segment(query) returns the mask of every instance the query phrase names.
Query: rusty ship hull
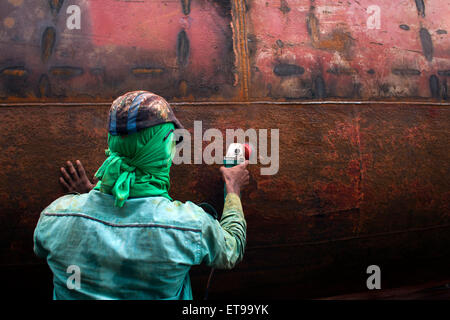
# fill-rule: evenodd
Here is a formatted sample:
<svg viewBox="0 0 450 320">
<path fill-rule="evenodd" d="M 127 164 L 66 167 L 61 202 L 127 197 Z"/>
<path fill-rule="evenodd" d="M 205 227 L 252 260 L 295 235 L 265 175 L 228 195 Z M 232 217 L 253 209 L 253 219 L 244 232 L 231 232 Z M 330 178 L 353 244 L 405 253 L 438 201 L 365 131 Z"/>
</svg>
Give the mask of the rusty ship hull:
<svg viewBox="0 0 450 320">
<path fill-rule="evenodd" d="M 279 172 L 272 176 L 262 176 L 260 163 L 250 166 L 251 181 L 242 198 L 248 229 L 246 254 L 243 261 L 232 271 L 216 271 L 209 297 L 311 298 L 366 291 L 367 265 L 379 265 L 383 273 L 383 289 L 450 278 L 450 151 L 450 118 L 447 83 L 450 72 L 450 1 L 360 1 L 295 0 L 267 1 L 256 0 L 113 1 L 44 1 L 31 5 L 19 0 L 9 0 L 1 3 L 0 49 L 0 130 L 0 169 L 1 268 L 5 284 L 19 293 L 51 298 L 51 275 L 44 262 L 34 257 L 32 235 L 40 213 L 50 202 L 64 194 L 58 183 L 59 168 L 67 160 L 81 159 L 92 176 L 105 158 L 107 112 L 113 99 L 126 91 L 144 89 L 168 98 L 181 122 L 193 134 L 194 121 L 202 121 L 203 129 L 279 129 Z M 208 201 L 220 209 L 223 205 L 223 186 L 218 171 L 219 165 L 181 165 L 173 166 L 171 196 L 182 201 Z M 203 267 L 195 267 L 191 273 L 195 298 L 201 299 L 209 271 Z"/>
</svg>

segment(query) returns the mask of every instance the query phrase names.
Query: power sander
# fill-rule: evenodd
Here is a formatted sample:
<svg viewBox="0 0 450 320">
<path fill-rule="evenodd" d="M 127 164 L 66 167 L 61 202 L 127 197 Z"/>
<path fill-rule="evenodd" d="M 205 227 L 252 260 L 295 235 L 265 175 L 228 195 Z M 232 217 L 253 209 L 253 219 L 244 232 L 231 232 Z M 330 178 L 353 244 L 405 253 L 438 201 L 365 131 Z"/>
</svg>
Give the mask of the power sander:
<svg viewBox="0 0 450 320">
<path fill-rule="evenodd" d="M 246 160 L 249 160 L 252 150 L 251 146 L 248 144 L 232 143 L 228 148 L 227 152 L 224 158 L 224 166 L 227 168 L 233 167 L 242 163 Z M 213 274 L 214 272 L 214 268 L 212 268 L 208 278 L 204 299 L 205 301 L 208 297 L 208 294 L 212 279 Z M 226 188 L 226 184 L 224 182 L 224 201 L 225 201 L 227 194 Z M 218 218 L 217 213 L 215 216 L 217 220 Z"/>
<path fill-rule="evenodd" d="M 246 160 L 249 160 L 252 150 L 251 146 L 248 144 L 232 143 L 228 148 L 227 152 L 224 158 L 224 165 L 226 168 L 233 167 L 242 163 Z M 224 199 L 225 199 L 227 195 L 226 186 L 225 184 L 224 186 Z"/>
</svg>

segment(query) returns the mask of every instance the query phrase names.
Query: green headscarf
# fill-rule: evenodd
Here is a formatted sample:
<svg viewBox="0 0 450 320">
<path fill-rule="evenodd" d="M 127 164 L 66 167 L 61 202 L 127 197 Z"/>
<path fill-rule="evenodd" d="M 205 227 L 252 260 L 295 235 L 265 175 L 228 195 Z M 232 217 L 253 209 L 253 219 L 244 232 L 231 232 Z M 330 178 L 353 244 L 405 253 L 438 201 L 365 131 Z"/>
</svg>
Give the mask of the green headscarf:
<svg viewBox="0 0 450 320">
<path fill-rule="evenodd" d="M 94 189 L 105 193 L 112 194 L 115 198 L 115 206 L 122 207 L 128 198 L 156 196 L 161 196 L 172 200 L 168 193 L 170 186 L 170 180 L 169 175 L 175 143 L 172 137 L 173 133 L 169 134 L 170 130 L 174 129 L 174 123 L 166 123 L 148 128 L 127 136 L 113 135 L 108 134 L 108 142 L 109 148 L 105 152 L 108 157 L 94 176 L 100 180 Z M 167 136 L 166 140 L 162 140 Z"/>
</svg>

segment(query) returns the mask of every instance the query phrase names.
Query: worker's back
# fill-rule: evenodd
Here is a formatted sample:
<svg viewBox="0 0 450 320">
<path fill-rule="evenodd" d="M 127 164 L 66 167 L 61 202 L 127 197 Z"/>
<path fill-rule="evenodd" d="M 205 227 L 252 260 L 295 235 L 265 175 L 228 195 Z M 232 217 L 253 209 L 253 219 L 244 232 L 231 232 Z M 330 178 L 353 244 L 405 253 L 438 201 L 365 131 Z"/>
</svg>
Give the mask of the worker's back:
<svg viewBox="0 0 450 320">
<path fill-rule="evenodd" d="M 192 299 L 192 292 L 188 273 L 191 266 L 199 264 L 204 260 L 212 262 L 221 252 L 212 252 L 221 246 L 205 242 L 205 238 L 224 237 L 214 233 L 221 231 L 219 223 L 197 206 L 190 202 L 184 203 L 169 200 L 163 197 L 150 197 L 129 199 L 122 208 L 114 207 L 114 197 L 94 190 L 87 194 L 65 196 L 58 199 L 45 209 L 42 213 L 34 235 L 36 254 L 46 259 L 54 275 L 54 299 Z M 80 287 L 71 285 L 72 275 L 79 270 Z"/>
</svg>

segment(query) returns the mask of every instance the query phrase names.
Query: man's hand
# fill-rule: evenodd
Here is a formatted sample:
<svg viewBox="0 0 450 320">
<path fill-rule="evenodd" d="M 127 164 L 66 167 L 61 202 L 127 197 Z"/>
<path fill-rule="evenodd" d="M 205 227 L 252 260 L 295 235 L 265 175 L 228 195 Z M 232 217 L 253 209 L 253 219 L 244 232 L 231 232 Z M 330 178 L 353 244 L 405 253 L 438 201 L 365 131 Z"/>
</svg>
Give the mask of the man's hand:
<svg viewBox="0 0 450 320">
<path fill-rule="evenodd" d="M 77 169 L 74 167 L 70 161 L 67 161 L 67 170 L 63 167 L 61 167 L 61 177 L 58 179 L 63 186 L 68 192 L 87 193 L 94 188 L 94 184 L 91 183 L 87 177 L 84 168 L 79 160 L 76 161 Z"/>
<path fill-rule="evenodd" d="M 220 167 L 220 171 L 226 184 L 226 189 L 227 193 L 234 193 L 240 196 L 240 192 L 243 187 L 249 184 L 249 171 L 246 169 L 248 165 L 248 159 L 246 161 L 236 166 L 230 168 Z"/>
</svg>

